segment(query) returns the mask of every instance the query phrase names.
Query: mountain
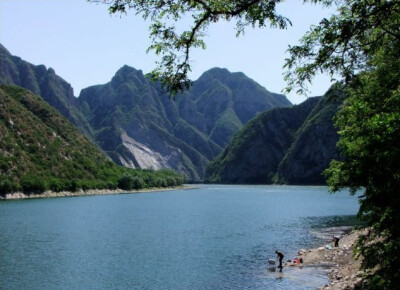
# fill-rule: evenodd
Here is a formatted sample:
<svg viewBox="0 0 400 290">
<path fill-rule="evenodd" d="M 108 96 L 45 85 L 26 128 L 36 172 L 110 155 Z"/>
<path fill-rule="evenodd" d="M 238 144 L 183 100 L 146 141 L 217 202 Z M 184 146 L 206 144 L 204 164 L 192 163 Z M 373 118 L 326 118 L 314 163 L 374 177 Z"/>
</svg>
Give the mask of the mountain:
<svg viewBox="0 0 400 290">
<path fill-rule="evenodd" d="M 290 184 L 324 184 L 324 180 L 321 174 L 324 169 L 328 167 L 330 160 L 340 158 L 336 145 L 338 138 L 337 132 L 333 126 L 332 119 L 340 104 L 343 96 L 341 92 L 332 89 L 323 97 L 310 98 L 302 104 L 287 108 L 276 108 L 259 115 L 248 123 L 234 136 L 229 144 L 220 155 L 207 166 L 205 178 L 207 182 L 216 183 L 251 184 L 285 183 Z"/>
<path fill-rule="evenodd" d="M 160 88 L 159 84 L 151 82 L 141 71 L 124 65 L 115 75 L 109 83 L 90 87 L 82 90 L 78 100 L 83 111 L 95 133 L 95 139 L 97 143 L 115 162 L 130 167 L 172 168 L 187 175 L 192 180 L 202 180 L 208 162 L 218 155 L 229 141 L 232 135 L 236 132 L 248 121 L 256 115 L 270 108 L 289 106 L 290 102 L 282 95 L 271 93 L 261 86 L 241 73 L 231 73 L 225 69 L 215 68 L 206 72 L 195 82 L 190 90 L 182 95 L 177 96 L 176 101 L 171 101 L 168 96 Z"/>
<path fill-rule="evenodd" d="M 206 72 L 195 82 L 189 91 L 176 97 L 176 101 L 172 101 L 163 91 L 158 83 L 153 82 L 139 70 L 126 66 L 118 70 L 110 82 L 105 84 L 92 86 L 82 90 L 78 98 L 74 97 L 71 85 L 55 74 L 54 70 L 43 65 L 35 66 L 10 53 L 0 44 L 1 61 L 0 84 L 14 84 L 28 89 L 37 94 L 66 117 L 115 162 L 130 168 L 150 168 L 154 169 L 171 168 L 186 175 L 189 180 L 203 180 L 207 164 L 221 152 L 233 135 L 249 120 L 266 110 L 276 107 L 286 107 L 292 105 L 283 95 L 271 93 L 242 73 L 232 73 L 225 69 L 214 68 Z"/>
<path fill-rule="evenodd" d="M 62 115 L 66 117 L 83 132 L 88 136 L 91 136 L 91 129 L 87 122 L 85 117 L 81 114 L 77 100 L 74 96 L 73 89 L 71 85 L 55 73 L 54 69 L 50 68 L 47 69 L 44 65 L 34 65 L 27 62 L 16 56 L 13 56 L 5 47 L 0 44 L 0 84 L 13 84 L 27 89 L 35 94 L 40 96 L 48 103 L 59 111 Z"/>
<path fill-rule="evenodd" d="M 118 187 L 129 189 L 125 184 L 127 179 L 141 183 L 136 186 L 145 187 L 175 185 L 180 183 L 182 179 L 174 172 L 155 172 L 135 170 L 119 166 L 109 160 L 109 158 L 94 145 L 65 118 L 56 110 L 50 106 L 40 97 L 27 90 L 11 85 L 0 85 L 0 194 L 22 190 L 28 192 L 41 192 L 47 189 L 55 191 L 68 190 L 74 191 L 80 188 L 86 189 L 93 188 L 105 188 L 114 189 Z"/>
<path fill-rule="evenodd" d="M 340 160 L 341 158 L 336 146 L 338 139 L 337 130 L 334 128 L 332 120 L 340 105 L 344 97 L 343 91 L 333 90 L 329 90 L 325 96 L 320 99 L 306 120 L 298 130 L 291 145 L 284 158 L 279 165 L 278 174 L 282 182 L 290 184 L 325 184 L 325 180 L 321 174 L 329 165 L 332 159 Z"/>
</svg>

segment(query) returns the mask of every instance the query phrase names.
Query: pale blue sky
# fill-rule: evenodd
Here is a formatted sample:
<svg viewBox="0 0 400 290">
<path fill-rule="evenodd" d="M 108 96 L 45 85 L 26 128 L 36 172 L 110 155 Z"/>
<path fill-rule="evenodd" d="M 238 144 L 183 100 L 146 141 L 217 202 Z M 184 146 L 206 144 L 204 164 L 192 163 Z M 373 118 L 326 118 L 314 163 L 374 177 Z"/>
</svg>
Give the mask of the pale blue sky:
<svg viewBox="0 0 400 290">
<path fill-rule="evenodd" d="M 126 64 L 147 73 L 155 67 L 156 58 L 152 53 L 146 54 L 146 50 L 150 43 L 147 26 L 142 18 L 131 13 L 126 16 L 109 16 L 106 5 L 89 3 L 84 0 L 0 0 L 0 42 L 12 53 L 36 65 L 42 64 L 55 69 L 56 73 L 72 85 L 77 97 L 81 89 L 89 86 L 108 82 L 119 68 Z M 283 79 L 283 66 L 289 44 L 296 44 L 298 40 L 308 29 L 311 24 L 318 24 L 323 17 L 329 17 L 333 11 L 319 6 L 302 4 L 302 0 L 288 0 L 279 6 L 279 11 L 292 20 L 293 26 L 286 30 L 268 29 L 247 29 L 244 36 L 236 37 L 233 23 L 221 23 L 210 27 L 206 41 L 207 49 L 192 51 L 192 72 L 190 76 L 194 81 L 205 71 L 213 67 L 223 67 L 233 72 L 241 71 L 272 92 L 280 93 L 286 84 Z M 311 87 L 311 96 L 323 94 L 330 86 L 329 78 L 325 76 L 316 78 Z M 300 103 L 306 98 L 292 93 L 287 97 L 294 103 Z"/>
</svg>

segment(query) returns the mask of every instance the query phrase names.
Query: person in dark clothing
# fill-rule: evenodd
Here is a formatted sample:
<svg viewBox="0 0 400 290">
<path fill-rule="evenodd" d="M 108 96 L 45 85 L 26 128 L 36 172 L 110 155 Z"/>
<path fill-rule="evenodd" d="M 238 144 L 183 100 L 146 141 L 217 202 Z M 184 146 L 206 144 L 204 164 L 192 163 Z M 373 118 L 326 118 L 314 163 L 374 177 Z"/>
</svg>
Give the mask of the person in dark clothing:
<svg viewBox="0 0 400 290">
<path fill-rule="evenodd" d="M 334 246 L 334 247 L 338 247 L 339 245 L 340 236 L 333 236 Z"/>
<path fill-rule="evenodd" d="M 282 261 L 284 257 L 284 254 L 278 251 L 275 251 L 275 252 L 277 255 L 279 261 L 279 265 L 278 268 L 280 268 L 281 271 L 283 267 L 282 265 Z"/>
</svg>

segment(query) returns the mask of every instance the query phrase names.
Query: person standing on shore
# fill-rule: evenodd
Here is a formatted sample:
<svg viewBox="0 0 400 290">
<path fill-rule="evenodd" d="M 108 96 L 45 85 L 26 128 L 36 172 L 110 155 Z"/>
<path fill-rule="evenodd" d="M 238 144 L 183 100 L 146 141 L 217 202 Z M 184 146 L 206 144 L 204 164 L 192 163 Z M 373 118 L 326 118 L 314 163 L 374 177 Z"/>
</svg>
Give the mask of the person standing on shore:
<svg viewBox="0 0 400 290">
<path fill-rule="evenodd" d="M 282 265 L 282 261 L 284 256 L 284 254 L 279 251 L 275 251 L 275 252 L 277 255 L 279 261 L 279 265 L 278 267 L 280 270 L 281 272 L 283 267 Z"/>
<path fill-rule="evenodd" d="M 337 235 L 335 236 L 333 236 L 334 246 L 334 247 L 338 247 L 339 245 L 339 241 L 341 237 L 342 236 Z"/>
</svg>

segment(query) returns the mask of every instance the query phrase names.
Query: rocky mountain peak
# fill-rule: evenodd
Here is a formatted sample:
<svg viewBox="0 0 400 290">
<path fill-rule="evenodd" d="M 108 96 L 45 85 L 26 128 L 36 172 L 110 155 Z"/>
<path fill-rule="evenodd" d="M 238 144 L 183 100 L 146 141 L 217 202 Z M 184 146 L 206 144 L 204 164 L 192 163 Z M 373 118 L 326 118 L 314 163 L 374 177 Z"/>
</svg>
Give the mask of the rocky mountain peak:
<svg viewBox="0 0 400 290">
<path fill-rule="evenodd" d="M 125 65 L 119 69 L 115 74 L 110 83 L 114 86 L 118 86 L 126 82 L 135 82 L 139 81 L 142 82 L 146 82 L 146 80 L 143 74 L 142 70 L 138 70 L 134 68 L 127 65 Z"/>
</svg>

